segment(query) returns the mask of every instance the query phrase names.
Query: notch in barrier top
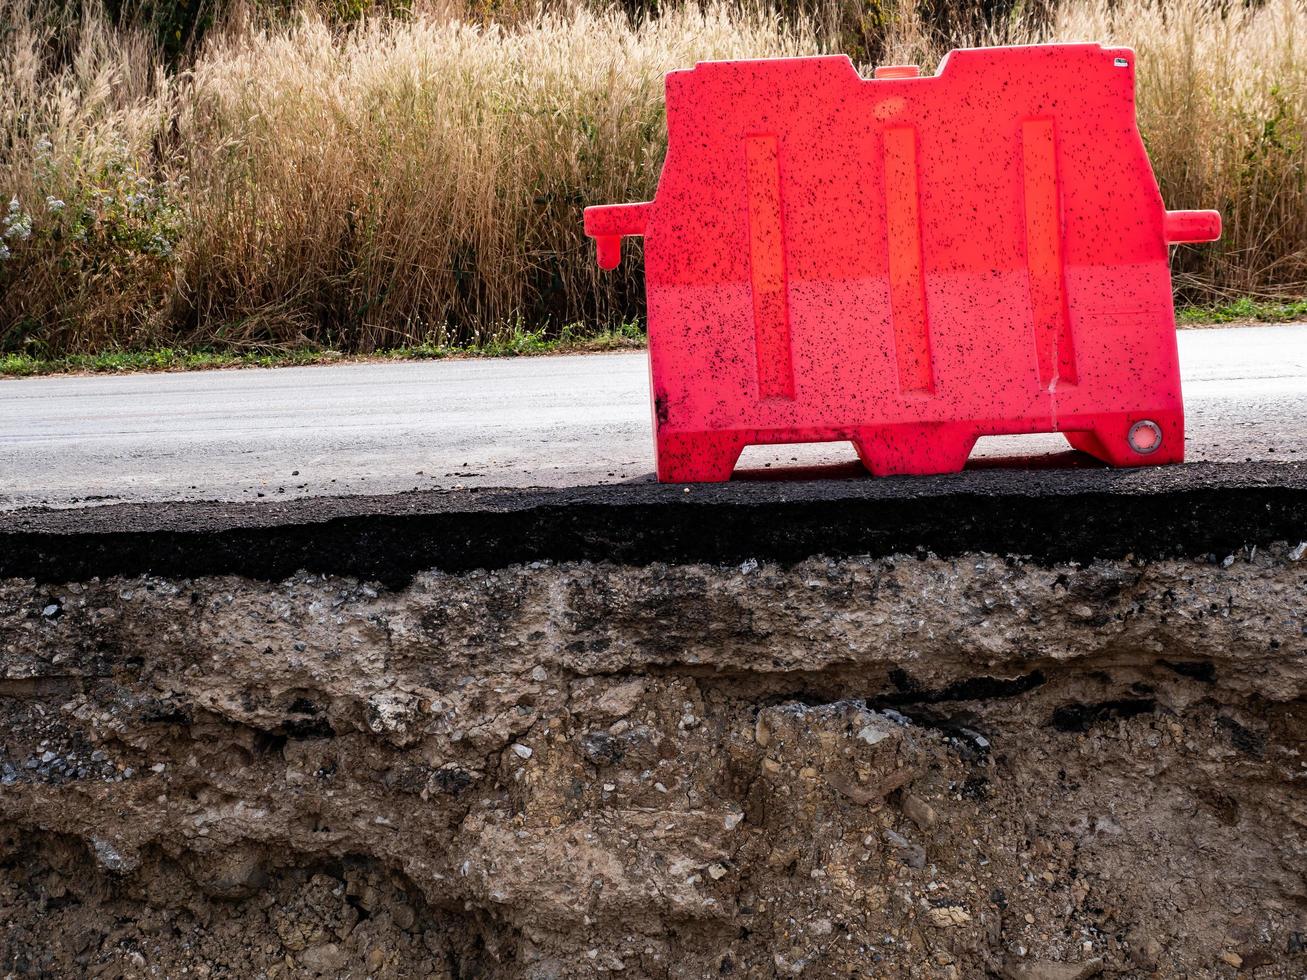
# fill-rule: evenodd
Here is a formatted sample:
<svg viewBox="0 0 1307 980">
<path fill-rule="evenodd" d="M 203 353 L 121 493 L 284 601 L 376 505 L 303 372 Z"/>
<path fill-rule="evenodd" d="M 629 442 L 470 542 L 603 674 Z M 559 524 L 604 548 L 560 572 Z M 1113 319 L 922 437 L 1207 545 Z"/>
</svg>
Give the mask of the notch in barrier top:
<svg viewBox="0 0 1307 980">
<path fill-rule="evenodd" d="M 874 79 L 894 79 L 915 78 L 920 76 L 920 66 L 910 65 L 912 66 L 879 66 L 874 69 Z"/>
<path fill-rule="evenodd" d="M 1118 466 L 1182 460 L 1183 426 L 1167 243 L 1211 241 L 1220 235 L 1220 216 L 1210 211 L 1165 211 L 1135 124 L 1133 51 L 1088 44 L 958 50 L 947 56 L 934 77 L 919 77 L 915 66 L 890 66 L 863 80 L 844 56 L 708 63 L 667 75 L 668 152 L 654 202 L 587 208 L 584 222 L 604 269 L 619 264 L 621 237 L 643 234 L 657 470 L 662 481 L 726 480 L 746 444 L 852 440 L 872 473 L 934 473 L 960 469 L 979 435 L 1063 431 L 1071 445 Z"/>
</svg>

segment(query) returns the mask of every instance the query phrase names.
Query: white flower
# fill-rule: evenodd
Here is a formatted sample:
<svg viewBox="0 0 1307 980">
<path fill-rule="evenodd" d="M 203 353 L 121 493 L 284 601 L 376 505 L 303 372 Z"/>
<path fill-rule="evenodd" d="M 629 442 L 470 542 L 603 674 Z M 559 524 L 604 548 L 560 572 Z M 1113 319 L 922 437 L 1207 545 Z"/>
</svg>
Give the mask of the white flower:
<svg viewBox="0 0 1307 980">
<path fill-rule="evenodd" d="M 65 207 L 65 202 L 48 194 L 46 200 L 46 208 L 49 213 L 56 214 L 62 211 Z"/>
<path fill-rule="evenodd" d="M 6 260 L 10 257 L 11 253 L 6 243 L 2 240 L 0 240 L 0 261 Z"/>
<path fill-rule="evenodd" d="M 5 238 L 16 238 L 20 240 L 25 240 L 30 237 L 32 228 L 30 215 L 23 212 L 16 194 L 11 200 L 7 213 L 3 221 L 4 229 L 3 234 Z"/>
</svg>

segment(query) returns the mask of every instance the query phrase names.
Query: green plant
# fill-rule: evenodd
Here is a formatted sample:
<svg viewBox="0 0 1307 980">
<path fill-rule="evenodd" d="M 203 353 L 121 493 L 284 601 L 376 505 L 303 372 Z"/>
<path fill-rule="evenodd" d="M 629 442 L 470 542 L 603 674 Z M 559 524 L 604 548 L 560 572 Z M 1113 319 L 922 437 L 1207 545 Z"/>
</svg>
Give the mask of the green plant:
<svg viewBox="0 0 1307 980">
<path fill-rule="evenodd" d="M 1183 325 L 1215 324 L 1241 322 L 1281 323 L 1307 319 L 1307 300 L 1300 300 L 1280 302 L 1268 302 L 1244 297 L 1229 303 L 1205 306 L 1188 306 L 1178 308 L 1176 312 L 1177 322 Z"/>
</svg>

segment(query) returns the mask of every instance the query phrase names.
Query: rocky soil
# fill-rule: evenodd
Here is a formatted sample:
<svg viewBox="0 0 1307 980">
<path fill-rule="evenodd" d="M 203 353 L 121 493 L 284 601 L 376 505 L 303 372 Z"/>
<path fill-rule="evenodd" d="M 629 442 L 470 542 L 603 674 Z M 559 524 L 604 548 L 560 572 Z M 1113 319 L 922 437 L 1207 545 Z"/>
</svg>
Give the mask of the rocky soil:
<svg viewBox="0 0 1307 980">
<path fill-rule="evenodd" d="M 353 579 L 301 574 L 273 584 L 232 577 L 0 583 L 0 975 L 140 977 L 912 977 L 1068 980 L 1093 976 L 1296 977 L 1307 975 L 1307 566 L 1301 546 L 1282 545 L 1190 560 L 1047 566 L 989 555 L 807 561 L 793 566 L 538 564 L 455 575 L 427 572 L 398 592 Z"/>
</svg>

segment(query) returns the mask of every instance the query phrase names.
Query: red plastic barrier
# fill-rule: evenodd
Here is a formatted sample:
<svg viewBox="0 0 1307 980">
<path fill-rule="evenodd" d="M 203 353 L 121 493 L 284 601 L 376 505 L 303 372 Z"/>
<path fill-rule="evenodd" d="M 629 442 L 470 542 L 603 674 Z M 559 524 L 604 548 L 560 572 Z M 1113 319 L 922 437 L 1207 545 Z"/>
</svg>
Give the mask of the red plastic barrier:
<svg viewBox="0 0 1307 980">
<path fill-rule="evenodd" d="M 874 81 L 861 78 L 845 57 L 707 63 L 666 76 L 669 152 L 654 202 L 586 209 L 585 232 L 596 238 L 600 266 L 617 266 L 622 236 L 644 234 L 657 471 L 663 481 L 725 481 L 745 445 L 851 440 L 873 474 L 958 471 L 981 435 L 1058 431 L 1074 446 L 1117 466 L 1181 461 L 1184 437 L 1167 243 L 1218 238 L 1221 218 L 1214 212 L 1166 212 L 1135 125 L 1133 51 L 1087 44 L 958 50 L 948 55 L 933 78 L 905 65 L 878 69 Z"/>
</svg>

